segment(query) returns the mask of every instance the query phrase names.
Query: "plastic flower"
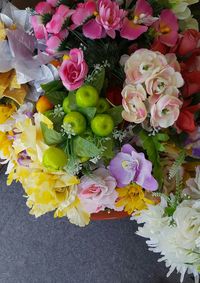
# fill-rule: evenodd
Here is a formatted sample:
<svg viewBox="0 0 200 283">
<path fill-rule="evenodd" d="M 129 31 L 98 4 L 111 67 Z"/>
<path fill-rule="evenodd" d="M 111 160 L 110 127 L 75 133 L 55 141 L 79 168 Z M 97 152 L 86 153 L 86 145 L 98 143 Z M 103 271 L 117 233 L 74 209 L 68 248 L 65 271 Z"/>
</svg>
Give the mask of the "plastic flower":
<svg viewBox="0 0 200 283">
<path fill-rule="evenodd" d="M 147 97 L 146 92 L 142 85 L 141 84 L 133 85 L 129 84 L 124 87 L 124 88 L 122 92 L 122 98 L 123 96 L 122 104 L 124 109 L 122 113 L 122 117 L 127 121 L 137 123 L 141 123 L 146 119 L 147 115 L 147 111 L 146 107 L 144 103 Z"/>
<path fill-rule="evenodd" d="M 35 15 L 30 17 L 32 28 L 33 26 L 35 37 L 40 40 L 43 39 L 47 39 L 48 35 L 46 28 L 43 23 L 42 18 L 42 16 L 40 15 Z"/>
<path fill-rule="evenodd" d="M 40 2 L 36 5 L 35 10 L 36 13 L 42 15 L 47 14 L 51 14 L 52 10 L 52 6 L 47 2 L 41 1 L 43 2 Z"/>
<path fill-rule="evenodd" d="M 196 168 L 196 174 L 195 178 L 192 178 L 188 179 L 186 183 L 187 187 L 187 188 L 183 190 L 183 194 L 187 194 L 188 195 L 193 199 L 199 200 L 200 198 L 200 166 L 199 166 L 197 167 Z"/>
<path fill-rule="evenodd" d="M 46 29 L 48 33 L 57 34 L 61 31 L 64 24 L 67 18 L 71 16 L 72 15 L 74 11 L 69 9 L 70 8 L 65 5 L 60 5 L 57 9 L 50 22 L 47 23 L 46 28 Z"/>
<path fill-rule="evenodd" d="M 135 40 L 136 39 L 142 34 L 148 30 L 148 26 L 152 25 L 157 19 L 152 17 L 153 13 L 153 10 L 151 6 L 147 1 L 143 0 L 137 0 L 136 5 L 134 10 L 131 14 L 129 18 L 125 18 L 120 32 L 121 37 L 131 40 Z"/>
<path fill-rule="evenodd" d="M 188 6 L 199 2 L 199 0 L 168 0 L 168 1 L 171 6 L 172 11 L 174 12 L 179 20 L 184 20 L 190 17 L 191 13 L 191 12 Z"/>
<path fill-rule="evenodd" d="M 151 174 L 152 168 L 152 163 L 146 159 L 143 153 L 137 153 L 131 145 L 127 144 L 122 147 L 121 152 L 116 155 L 111 161 L 109 167 L 110 172 L 113 177 L 117 180 L 118 187 L 124 187 L 132 182 L 134 182 L 145 189 L 152 191 L 157 190 L 158 186 L 157 182 Z"/>
<path fill-rule="evenodd" d="M 0 104 L 0 124 L 2 124 L 6 122 L 11 116 L 14 112 L 15 110 L 16 112 L 16 108 L 15 106 L 10 104 L 11 105 L 8 105 Z"/>
<path fill-rule="evenodd" d="M 87 75 L 88 71 L 88 67 L 84 59 L 84 55 L 82 50 L 74 48 L 70 50 L 69 55 L 63 62 L 59 70 L 59 74 L 64 85 L 68 90 L 73 90 L 77 89 L 83 84 L 84 80 Z"/>
<path fill-rule="evenodd" d="M 118 198 L 116 204 L 115 204 L 117 208 L 122 208 L 123 206 L 123 210 L 126 211 L 129 215 L 133 213 L 135 211 L 139 211 L 145 209 L 147 206 L 147 204 L 153 204 L 153 201 L 149 200 L 151 199 L 146 198 L 143 190 L 142 187 L 134 183 L 131 183 L 131 184 L 125 187 L 121 188 L 117 188 L 116 190 L 118 193 Z"/>
<path fill-rule="evenodd" d="M 118 195 L 115 189 L 116 187 L 116 181 L 111 175 L 110 177 L 109 171 L 103 168 L 98 168 L 100 169 L 95 170 L 91 176 L 83 176 L 80 181 L 79 188 L 79 193 L 78 195 L 82 204 L 87 212 L 90 213 L 96 213 L 100 211 L 105 209 L 106 207 L 109 208 L 113 209 L 115 207 L 114 205 Z"/>
<path fill-rule="evenodd" d="M 179 116 L 180 112 L 180 108 L 182 105 L 182 101 L 174 95 L 164 95 L 156 102 L 158 103 L 153 104 L 150 111 L 151 113 L 151 121 L 150 119 L 151 124 L 154 128 L 159 127 L 163 128 L 167 128 L 171 126 L 175 123 Z"/>
<path fill-rule="evenodd" d="M 60 47 L 64 39 L 65 40 L 68 36 L 69 32 L 66 30 L 64 30 L 62 31 L 56 35 L 50 37 L 46 42 L 46 47 L 47 45 L 46 52 L 52 55 L 59 51 L 59 47 Z"/>
<path fill-rule="evenodd" d="M 83 25 L 83 34 L 87 37 L 91 39 L 98 39 L 106 36 L 106 34 L 112 38 L 115 38 L 116 32 L 121 28 L 122 24 L 122 19 L 125 17 L 126 13 L 123 9 L 120 9 L 118 3 L 114 1 L 108 0 L 98 0 L 97 4 L 93 1 L 88 1 L 83 4 L 79 4 L 73 16 L 72 15 L 72 20 L 74 24 L 72 27 L 75 28 L 78 26 Z M 91 17 L 93 18 L 88 20 L 90 21 L 85 21 Z"/>
<path fill-rule="evenodd" d="M 150 77 L 154 74 L 158 72 L 162 69 L 167 65 L 167 61 L 165 57 L 165 56 L 160 53 L 151 51 L 146 49 L 140 49 L 136 51 L 128 58 L 128 59 L 125 64 L 125 68 L 124 68 L 126 76 L 126 83 L 134 84 L 143 83 Z"/>
<path fill-rule="evenodd" d="M 177 18 L 173 12 L 170 10 L 166 9 L 161 12 L 160 17 L 158 21 L 154 23 L 154 27 L 156 32 L 156 36 L 159 41 L 164 44 L 170 47 L 172 47 L 176 44 L 178 37 L 178 30 L 179 28 Z"/>
<path fill-rule="evenodd" d="M 166 204 L 163 200 L 160 204 L 153 206 L 149 205 L 147 210 L 142 210 L 138 216 L 137 214 L 131 219 L 136 219 L 139 224 L 144 224 L 143 227 L 139 227 L 137 234 L 141 236 L 149 239 L 147 242 L 150 250 L 157 253 L 161 253 L 162 257 L 159 261 L 166 261 L 166 266 L 170 268 L 167 277 L 175 270 L 181 274 L 181 281 L 182 283 L 186 272 L 194 275 L 196 282 L 198 282 L 199 277 L 200 259 L 199 255 L 200 249 L 200 218 L 199 201 L 185 201 L 177 206 L 176 210 L 173 215 L 168 217 L 165 213 Z"/>
</svg>

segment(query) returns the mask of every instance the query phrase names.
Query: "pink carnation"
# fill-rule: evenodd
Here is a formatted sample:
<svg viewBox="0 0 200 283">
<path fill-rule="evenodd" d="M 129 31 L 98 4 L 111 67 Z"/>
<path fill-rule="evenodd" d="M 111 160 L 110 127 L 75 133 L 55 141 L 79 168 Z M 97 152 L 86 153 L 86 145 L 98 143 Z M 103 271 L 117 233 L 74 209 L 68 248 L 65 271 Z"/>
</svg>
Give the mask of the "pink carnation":
<svg viewBox="0 0 200 283">
<path fill-rule="evenodd" d="M 35 9 L 36 13 L 40 14 L 41 15 L 47 14 L 52 12 L 52 8 L 51 5 L 46 2 L 40 2 L 36 5 Z"/>
<path fill-rule="evenodd" d="M 45 26 L 43 24 L 42 20 L 42 16 L 38 15 L 33 15 L 35 16 L 31 16 L 31 24 L 33 28 L 34 32 L 36 38 L 41 40 L 42 39 L 47 39 L 47 32 Z"/>
<path fill-rule="evenodd" d="M 65 38 L 67 38 L 69 32 L 66 30 L 61 31 L 59 34 L 58 34 L 50 37 L 46 42 L 46 52 L 52 55 L 56 53 L 58 50 L 62 42 Z"/>
<path fill-rule="evenodd" d="M 46 0 L 48 4 L 49 3 L 51 6 L 56 7 L 57 4 L 59 0 Z"/>
<path fill-rule="evenodd" d="M 109 171 L 103 168 L 100 168 L 94 171 L 92 176 L 83 176 L 79 185 L 79 195 L 78 193 L 79 198 L 85 209 L 88 213 L 96 213 L 107 208 L 115 209 L 115 203 L 117 199 L 118 195 L 118 194 L 115 189 L 117 184 L 115 178 L 111 176 L 110 177 Z"/>
<path fill-rule="evenodd" d="M 59 70 L 59 74 L 62 81 L 64 85 L 69 91 L 77 89 L 84 83 L 84 80 L 87 75 L 88 71 L 88 67 L 84 59 L 83 51 L 75 48 L 75 49 L 70 50 L 69 55 L 69 59 L 64 60 Z"/>
</svg>

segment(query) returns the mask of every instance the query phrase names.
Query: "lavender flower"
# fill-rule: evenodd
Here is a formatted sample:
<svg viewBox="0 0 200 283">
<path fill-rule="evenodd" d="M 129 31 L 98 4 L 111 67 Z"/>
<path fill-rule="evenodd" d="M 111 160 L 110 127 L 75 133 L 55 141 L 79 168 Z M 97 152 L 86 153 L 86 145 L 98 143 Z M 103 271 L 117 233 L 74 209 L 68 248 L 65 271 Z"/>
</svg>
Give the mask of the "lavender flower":
<svg viewBox="0 0 200 283">
<path fill-rule="evenodd" d="M 120 154 L 119 152 L 111 161 L 109 168 L 111 174 L 117 181 L 118 187 L 124 187 L 132 182 L 136 183 L 145 189 L 152 191 L 157 190 L 158 186 L 157 182 L 151 174 L 152 168 L 152 163 L 146 159 L 143 153 L 137 153 L 131 145 L 127 144 L 122 147 Z"/>
</svg>

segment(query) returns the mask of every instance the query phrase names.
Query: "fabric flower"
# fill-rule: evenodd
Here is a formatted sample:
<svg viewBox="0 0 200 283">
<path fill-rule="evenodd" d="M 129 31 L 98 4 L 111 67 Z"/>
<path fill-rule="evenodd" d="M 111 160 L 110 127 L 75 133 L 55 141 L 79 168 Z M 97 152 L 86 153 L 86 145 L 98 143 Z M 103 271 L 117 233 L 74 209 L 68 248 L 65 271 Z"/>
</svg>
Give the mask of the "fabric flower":
<svg viewBox="0 0 200 283">
<path fill-rule="evenodd" d="M 147 206 L 147 204 L 153 204 L 153 201 L 149 200 L 151 199 L 146 198 L 143 190 L 140 186 L 134 183 L 122 188 L 117 188 L 116 190 L 118 193 L 118 198 L 116 204 L 115 204 L 117 208 L 119 208 L 123 207 L 124 211 L 128 213 L 129 215 L 133 213 L 135 211 L 139 211 L 145 209 Z"/>
<path fill-rule="evenodd" d="M 66 19 L 72 15 L 74 11 L 69 9 L 70 8 L 64 5 L 60 5 L 57 9 L 50 22 L 47 23 L 46 28 L 48 32 L 48 33 L 57 34 L 61 31 L 64 23 Z"/>
<path fill-rule="evenodd" d="M 126 61 L 125 65 L 126 83 L 134 84 L 143 83 L 151 76 L 155 73 L 159 72 L 163 67 L 167 65 L 167 61 L 164 55 L 145 49 L 139 49 L 131 55 L 127 61 Z"/>
<path fill-rule="evenodd" d="M 61 31 L 59 34 L 58 34 L 50 37 L 46 42 L 46 47 L 47 45 L 46 52 L 52 55 L 59 51 L 59 47 L 61 46 L 62 41 L 66 39 L 68 36 L 69 32 L 66 30 Z"/>
<path fill-rule="evenodd" d="M 151 124 L 154 128 L 159 127 L 163 128 L 167 128 L 173 125 L 178 118 L 179 117 L 180 109 L 181 105 L 182 107 L 182 103 L 180 99 L 173 95 L 164 95 L 154 104 L 151 107 L 150 114 L 151 112 L 151 121 L 150 119 Z"/>
<path fill-rule="evenodd" d="M 185 56 L 196 49 L 196 48 L 200 47 L 200 32 L 197 31 L 192 29 L 189 29 L 185 31 L 185 32 L 180 35 L 180 38 L 178 42 L 176 48 L 175 46 L 176 52 L 179 56 Z"/>
<path fill-rule="evenodd" d="M 193 199 L 198 200 L 200 199 L 200 166 L 197 166 L 196 169 L 196 173 L 195 178 L 191 178 L 186 181 L 187 188 L 186 188 L 183 190 L 183 194 L 186 194 L 190 196 L 192 200 Z"/>
<path fill-rule="evenodd" d="M 137 153 L 131 145 L 127 144 L 122 147 L 121 152 L 116 155 L 111 161 L 109 167 L 110 172 L 113 177 L 117 180 L 117 187 L 124 187 L 128 185 L 132 182 L 134 182 L 143 188 L 152 191 L 157 190 L 158 186 L 157 182 L 151 174 L 152 168 L 152 163 L 146 159 L 143 153 Z"/>
<path fill-rule="evenodd" d="M 47 39 L 48 36 L 46 28 L 43 23 L 42 18 L 42 16 L 38 15 L 33 15 L 35 16 L 31 16 L 30 21 L 31 19 L 31 24 L 33 28 L 35 36 L 38 40 L 45 39 Z"/>
<path fill-rule="evenodd" d="M 194 275 L 196 282 L 198 282 L 200 261 L 199 255 L 200 245 L 199 246 L 200 238 L 200 220 L 199 201 L 191 201 L 187 200 L 178 205 L 173 215 L 174 216 L 167 216 L 165 212 L 167 205 L 165 201 L 163 201 L 157 205 L 149 205 L 147 209 L 140 212 L 140 214 L 135 213 L 131 220 L 136 220 L 140 224 L 144 225 L 138 229 L 137 234 L 148 239 L 147 243 L 150 250 L 156 253 L 160 252 L 162 256 L 159 261 L 166 261 L 166 266 L 169 267 L 168 277 L 175 269 L 182 275 L 180 280 L 182 283 L 186 272 Z"/>
<path fill-rule="evenodd" d="M 80 181 L 79 188 L 79 195 L 78 193 L 79 198 L 85 209 L 88 213 L 96 213 L 100 211 L 105 209 L 106 207 L 109 208 L 114 209 L 115 207 L 115 202 L 118 196 L 118 195 L 115 189 L 116 187 L 116 181 L 111 175 L 110 177 L 109 171 L 103 168 L 98 168 L 100 169 L 95 170 L 91 176 L 83 176 Z"/>
<path fill-rule="evenodd" d="M 172 10 L 176 15 L 179 20 L 184 20 L 191 16 L 191 12 L 188 6 L 199 2 L 199 0 L 168 0 L 169 3 L 172 9 Z"/>
<path fill-rule="evenodd" d="M 156 22 L 155 22 L 153 26 L 155 30 L 157 35 L 156 38 L 162 43 L 170 47 L 172 47 L 176 44 L 178 37 L 178 30 L 179 28 L 177 18 L 173 12 L 170 10 L 166 9 L 161 12 L 159 20 Z"/>
<path fill-rule="evenodd" d="M 108 0 L 98 0 L 97 4 L 93 1 L 88 1 L 83 4 L 79 4 L 72 18 L 73 23 L 72 27 L 74 28 L 83 24 L 83 34 L 87 37 L 91 39 L 98 39 L 106 36 L 106 34 L 112 38 L 115 38 L 117 32 L 121 27 L 122 23 L 122 19 L 125 17 L 126 13 L 123 9 L 120 9 L 118 3 L 114 1 Z M 91 17 L 93 18 L 88 20 L 90 21 L 85 21 Z"/>
<path fill-rule="evenodd" d="M 132 19 L 126 17 L 123 22 L 123 24 L 120 33 L 121 37 L 125 38 L 129 40 L 134 40 L 136 39 L 142 34 L 148 30 L 148 26 L 152 25 L 157 19 L 152 17 L 153 13 L 153 10 L 151 6 L 147 1 L 143 0 L 138 0 L 136 3 L 135 9 L 134 10 L 131 14 Z"/>
<path fill-rule="evenodd" d="M 145 105 L 144 102 L 147 96 L 145 90 L 141 84 L 133 85 L 129 84 L 124 87 L 124 88 L 122 92 L 122 98 L 123 96 L 122 104 L 124 109 L 122 113 L 122 117 L 127 121 L 137 123 L 141 123 L 146 119 L 147 115 L 147 110 Z"/>
<path fill-rule="evenodd" d="M 83 84 L 84 80 L 87 75 L 88 71 L 88 67 L 84 59 L 83 51 L 80 49 L 78 49 L 74 48 L 76 49 L 71 49 L 69 53 L 69 59 L 64 60 L 59 70 L 59 74 L 64 85 L 68 90 L 73 90 L 77 89 Z"/>
<path fill-rule="evenodd" d="M 36 5 L 35 10 L 35 12 L 41 15 L 48 14 L 50 14 L 52 11 L 52 6 L 47 2 L 46 2 L 42 1 L 44 2 L 40 2 Z"/>
</svg>

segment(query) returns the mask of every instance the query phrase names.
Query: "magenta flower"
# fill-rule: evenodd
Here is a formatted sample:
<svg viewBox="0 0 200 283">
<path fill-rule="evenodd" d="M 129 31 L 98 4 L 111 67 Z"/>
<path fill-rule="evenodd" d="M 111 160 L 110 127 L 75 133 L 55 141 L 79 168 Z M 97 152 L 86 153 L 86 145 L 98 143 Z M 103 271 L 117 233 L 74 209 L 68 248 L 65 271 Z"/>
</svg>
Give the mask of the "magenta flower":
<svg viewBox="0 0 200 283">
<path fill-rule="evenodd" d="M 153 10 L 150 4 L 145 0 L 138 0 L 136 4 L 135 8 L 133 12 L 130 16 L 131 16 L 131 19 L 130 19 L 126 17 L 123 22 L 122 28 L 120 34 L 122 37 L 131 40 L 133 40 L 137 38 L 142 34 L 148 30 L 148 26 L 152 25 L 157 19 L 152 17 L 153 13 Z"/>
<path fill-rule="evenodd" d="M 178 30 L 179 28 L 177 19 L 176 15 L 170 10 L 166 9 L 161 12 L 159 20 L 155 22 L 154 27 L 157 35 L 157 39 L 162 43 L 170 47 L 173 47 L 176 43 L 178 39 Z"/>
<path fill-rule="evenodd" d="M 57 34 L 61 31 L 62 28 L 64 23 L 65 23 L 66 19 L 72 15 L 74 11 L 69 9 L 70 8 L 64 5 L 60 5 L 58 9 L 57 9 L 50 22 L 48 24 L 47 22 L 46 28 L 48 32 L 48 33 Z"/>
<path fill-rule="evenodd" d="M 36 5 L 35 9 L 36 13 L 41 14 L 39 15 L 49 14 L 47 13 L 52 13 L 52 7 L 49 3 L 45 2 L 40 2 Z"/>
<path fill-rule="evenodd" d="M 115 38 L 117 30 L 120 30 L 122 23 L 123 18 L 126 16 L 127 12 L 120 8 L 117 2 L 109 0 L 98 0 L 97 4 L 93 1 L 88 1 L 83 4 L 79 4 L 72 18 L 73 23 L 72 27 L 74 28 L 78 26 L 83 25 L 83 34 L 87 37 L 91 39 L 98 39 L 106 36 L 106 34 L 112 38 Z M 90 17 L 89 21 L 85 21 Z"/>
<path fill-rule="evenodd" d="M 58 34 L 50 37 L 46 42 L 46 52 L 52 55 L 56 53 L 58 50 L 63 40 L 66 39 L 69 33 L 67 30 L 64 30 L 62 31 Z"/>
<path fill-rule="evenodd" d="M 87 75 L 88 71 L 88 67 L 84 59 L 83 51 L 75 48 L 75 49 L 70 50 L 68 59 L 64 60 L 59 70 L 59 74 L 62 81 L 64 85 L 69 91 L 78 89 L 84 82 L 84 80 Z"/>
<path fill-rule="evenodd" d="M 35 16 L 31 16 L 31 24 L 33 28 L 34 32 L 36 38 L 40 40 L 43 39 L 47 39 L 48 36 L 47 31 L 42 21 L 42 16 L 38 15 L 33 15 Z"/>
<path fill-rule="evenodd" d="M 49 3 L 52 7 L 56 7 L 56 6 L 59 0 L 46 0 L 48 4 Z"/>
<path fill-rule="evenodd" d="M 127 144 L 122 147 L 121 152 L 116 155 L 110 162 L 109 170 L 112 176 L 116 179 L 118 187 L 124 187 L 132 182 L 136 183 L 145 189 L 150 190 L 148 191 L 153 191 L 158 189 L 158 183 L 151 174 L 152 170 L 152 163 L 146 159 L 144 154 L 136 152 L 134 148 L 131 145 Z"/>
</svg>

